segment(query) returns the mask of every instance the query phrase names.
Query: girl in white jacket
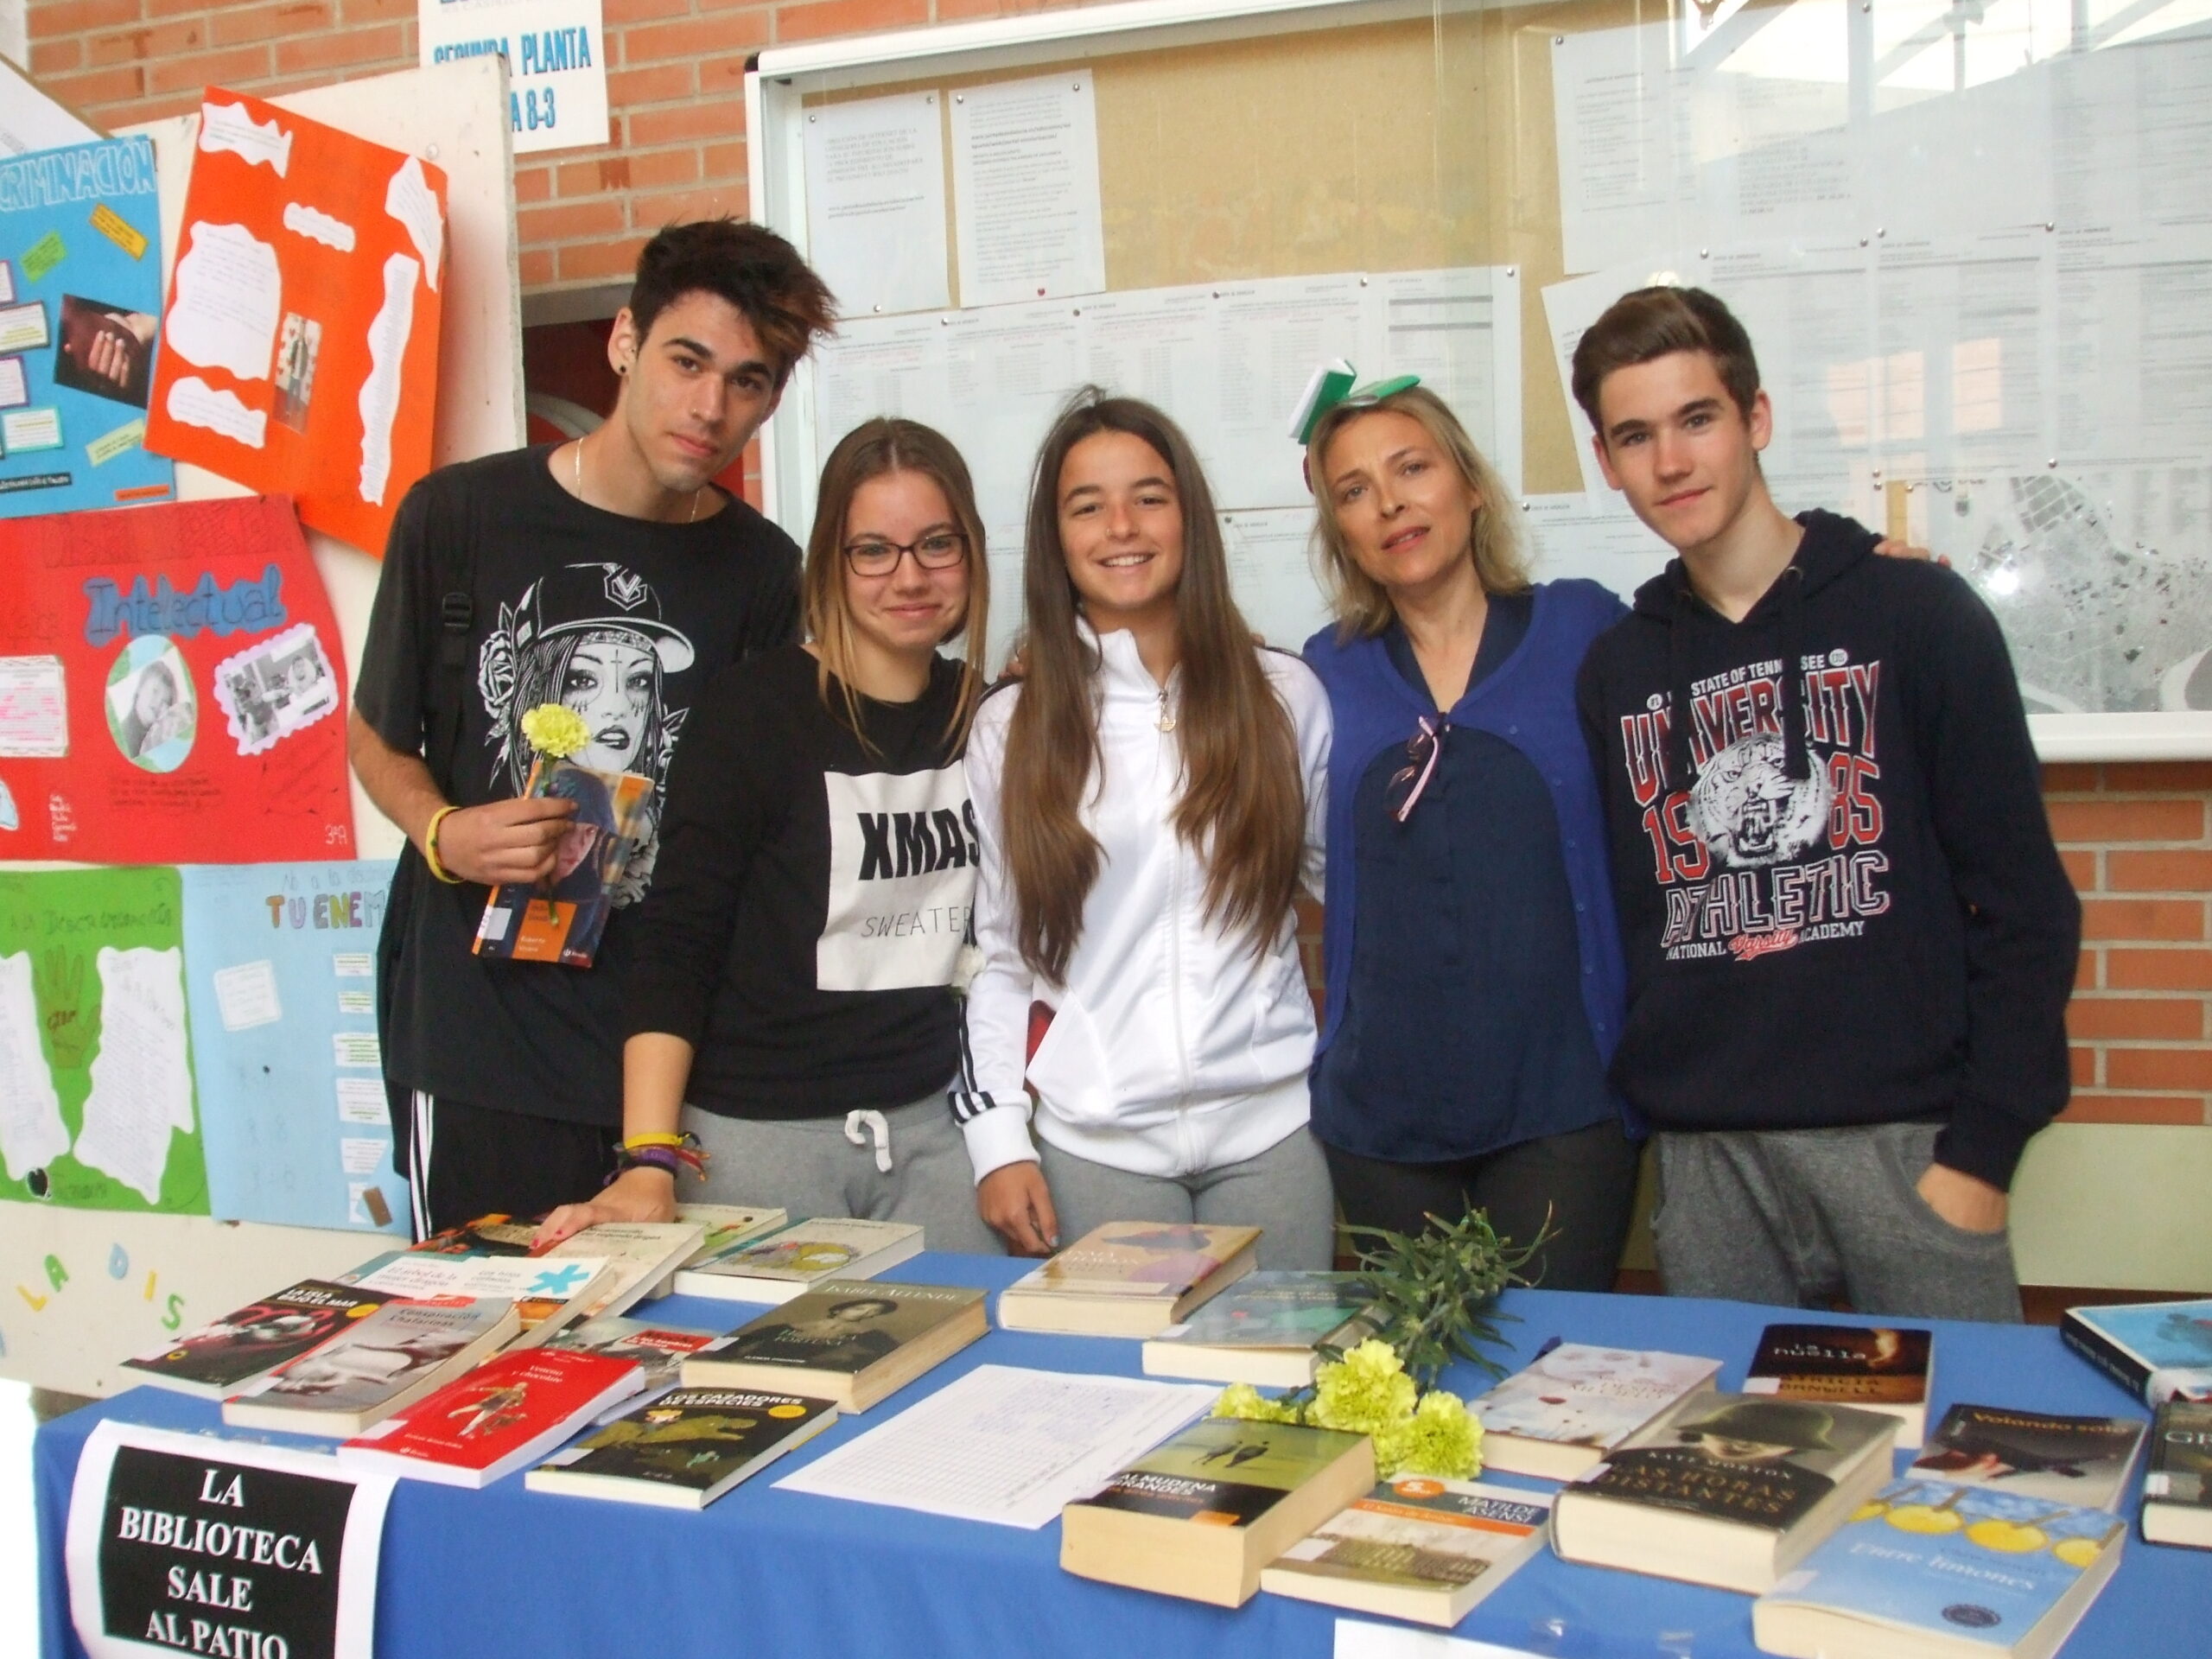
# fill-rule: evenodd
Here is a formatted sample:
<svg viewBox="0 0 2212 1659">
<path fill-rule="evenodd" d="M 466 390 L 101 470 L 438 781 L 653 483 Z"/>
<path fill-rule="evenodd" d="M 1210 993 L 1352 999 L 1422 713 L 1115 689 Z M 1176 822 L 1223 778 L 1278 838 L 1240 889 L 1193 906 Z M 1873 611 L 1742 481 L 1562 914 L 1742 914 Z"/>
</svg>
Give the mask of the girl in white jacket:
<svg viewBox="0 0 2212 1659">
<path fill-rule="evenodd" d="M 969 1076 L 955 1092 L 984 1218 L 1018 1253 L 1043 1254 L 1109 1220 L 1261 1225 L 1263 1267 L 1323 1269 L 1332 1257 L 1333 1205 L 1325 1162 L 1306 1127 L 1314 1020 L 1291 907 L 1299 886 L 1319 893 L 1330 715 L 1319 683 L 1295 657 L 1257 646 L 1236 609 L 1211 493 L 1187 439 L 1157 409 L 1090 391 L 1076 400 L 1046 440 L 1032 487 L 1024 580 L 1027 627 L 1023 677 L 983 701 L 966 759 L 982 855 L 974 924 L 983 962 L 969 990 Z"/>
</svg>

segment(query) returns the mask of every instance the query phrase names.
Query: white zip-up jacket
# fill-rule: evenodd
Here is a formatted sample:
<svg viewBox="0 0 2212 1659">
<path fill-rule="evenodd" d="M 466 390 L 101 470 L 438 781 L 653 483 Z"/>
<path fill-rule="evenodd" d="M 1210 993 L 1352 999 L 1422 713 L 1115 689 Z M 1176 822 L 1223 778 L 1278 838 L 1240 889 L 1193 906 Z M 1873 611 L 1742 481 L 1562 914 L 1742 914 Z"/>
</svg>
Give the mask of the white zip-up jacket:
<svg viewBox="0 0 2212 1659">
<path fill-rule="evenodd" d="M 1039 981 L 1020 957 L 1013 892 L 1004 857 L 1001 788 L 1009 721 L 1020 690 L 1012 685 L 988 697 L 977 713 L 965 758 L 982 855 L 974 922 L 982 962 L 968 990 L 966 1086 L 952 1092 L 976 1179 L 1008 1163 L 1035 1159 L 1025 1077 L 1036 1091 L 1035 1132 L 1058 1149 L 1100 1164 L 1151 1176 L 1181 1177 L 1243 1162 L 1306 1124 L 1316 1021 L 1290 916 L 1256 959 L 1244 933 L 1227 934 L 1205 916 L 1204 862 L 1176 834 L 1171 817 L 1182 785 L 1179 741 L 1159 728 L 1175 705 L 1176 677 L 1162 694 L 1126 630 L 1093 637 L 1099 652 L 1101 772 L 1081 815 L 1104 854 L 1062 985 Z M 1331 721 L 1326 696 L 1316 677 L 1295 656 L 1262 648 L 1261 662 L 1292 718 L 1306 792 L 1306 887 L 1319 894 Z M 1048 1032 L 1025 1066 L 1031 1003 L 1042 1001 L 1056 1011 Z"/>
</svg>

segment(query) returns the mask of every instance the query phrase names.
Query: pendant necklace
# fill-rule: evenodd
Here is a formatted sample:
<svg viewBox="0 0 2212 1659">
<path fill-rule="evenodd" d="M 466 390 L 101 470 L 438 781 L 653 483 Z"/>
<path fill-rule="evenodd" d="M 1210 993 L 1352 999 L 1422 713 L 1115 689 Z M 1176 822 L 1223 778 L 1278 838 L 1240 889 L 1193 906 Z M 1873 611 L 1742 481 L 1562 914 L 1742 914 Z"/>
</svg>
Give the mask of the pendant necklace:
<svg viewBox="0 0 2212 1659">
<path fill-rule="evenodd" d="M 1177 720 L 1168 703 L 1169 692 L 1164 686 L 1159 692 L 1159 711 L 1156 722 L 1158 730 L 1163 734 L 1172 733 L 1176 729 Z"/>
</svg>

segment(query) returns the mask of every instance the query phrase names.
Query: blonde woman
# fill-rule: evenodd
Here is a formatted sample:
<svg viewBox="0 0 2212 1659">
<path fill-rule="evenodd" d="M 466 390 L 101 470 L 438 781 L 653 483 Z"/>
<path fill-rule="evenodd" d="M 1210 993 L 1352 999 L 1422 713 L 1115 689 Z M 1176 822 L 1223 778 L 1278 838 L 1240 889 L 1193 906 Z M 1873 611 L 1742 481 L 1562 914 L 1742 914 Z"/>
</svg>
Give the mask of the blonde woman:
<svg viewBox="0 0 2212 1659">
<path fill-rule="evenodd" d="M 1530 584 L 1515 541 L 1513 503 L 1448 406 L 1408 379 L 1346 400 L 1318 419 L 1306 448 L 1323 561 L 1339 621 L 1307 642 L 1305 657 L 1328 690 L 1333 718 L 1324 961 L 1328 995 L 1313 1082 L 1314 1120 L 1348 1223 L 1415 1232 L 1431 1213 L 1453 1219 L 1482 1208 L 1500 1231 L 1526 1243 L 1550 1217 L 1558 1237 L 1532 1269 L 1549 1288 L 1610 1290 L 1632 1205 L 1637 1155 L 1605 1070 L 1620 1031 L 1625 988 L 1598 787 L 1575 710 L 1575 675 L 1589 643 L 1626 613 L 1618 598 L 1590 581 Z"/>
<path fill-rule="evenodd" d="M 826 462 L 802 587 L 810 643 L 766 652 L 721 675 L 694 711 L 671 785 L 658 871 L 626 981 L 624 1141 L 620 1173 L 597 1200 L 554 1211 L 540 1237 L 557 1238 L 599 1219 L 667 1219 L 683 1198 L 779 1203 L 798 1217 L 845 1216 L 919 1223 L 933 1249 L 995 1250 L 977 1214 L 962 1136 L 947 1110 L 945 1092 L 961 1070 L 961 1018 L 951 982 L 974 895 L 978 849 L 962 754 L 982 688 L 976 668 L 939 652 L 947 641 L 985 635 L 986 551 L 967 467 L 946 439 L 912 421 L 874 420 L 845 436 Z M 703 1186 L 683 1172 L 700 1150 L 707 1155 Z"/>
</svg>

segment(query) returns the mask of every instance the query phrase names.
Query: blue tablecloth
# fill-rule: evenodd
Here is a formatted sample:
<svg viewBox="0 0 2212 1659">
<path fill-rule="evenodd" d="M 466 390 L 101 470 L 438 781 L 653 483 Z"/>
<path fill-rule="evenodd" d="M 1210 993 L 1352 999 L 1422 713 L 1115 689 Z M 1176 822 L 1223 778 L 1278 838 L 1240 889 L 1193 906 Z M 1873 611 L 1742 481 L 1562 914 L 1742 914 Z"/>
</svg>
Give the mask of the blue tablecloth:
<svg viewBox="0 0 2212 1659">
<path fill-rule="evenodd" d="M 1135 1342 L 994 1332 L 864 1416 L 848 1419 L 700 1515 L 529 1493 L 518 1475 L 480 1493 L 403 1480 L 389 1510 L 378 1601 L 378 1655 L 393 1659 L 491 1659 L 494 1656 L 778 1654 L 928 1659 L 1048 1653 L 1057 1659 L 1153 1659 L 1186 1653 L 1217 1659 L 1326 1659 L 1332 1648 L 1334 1611 L 1264 1593 L 1235 1612 L 1094 1583 L 1059 1570 L 1058 1524 L 1032 1533 L 779 1491 L 775 1479 L 982 1363 L 1136 1376 Z M 1539 1556 L 1472 1611 L 1458 1634 L 1565 1659 L 1712 1659 L 1753 1654 L 1748 1598 Z M 1761 1327 L 1780 1311 L 1738 1303 L 1522 1291 L 1505 1297 L 1515 1365 L 1550 1337 L 1721 1357 L 1721 1387 L 1737 1387 Z M 2171 1659 L 2212 1654 L 2212 1553 L 2147 1546 L 2131 1536 L 2121 1566 L 2065 1649 L 2066 1658 Z M 2069 1412 L 2143 1412 L 2107 1379 L 2064 1351 L 2053 1330 L 1937 1323 L 1936 1411 L 1956 1400 Z M 192 1431 L 219 1425 L 217 1408 L 186 1396 L 142 1388 L 51 1422 L 38 1432 L 35 1452 L 45 1659 L 81 1659 L 68 1617 L 61 1541 L 73 1474 L 87 1433 L 101 1417 Z M 1005 1285 L 1027 1264 L 929 1254 L 893 1272 L 910 1282 Z M 728 1329 L 757 1310 L 686 1297 L 652 1304 L 652 1317 L 670 1324 Z M 1471 1366 L 1446 1380 L 1469 1395 L 1485 1385 Z"/>
</svg>

